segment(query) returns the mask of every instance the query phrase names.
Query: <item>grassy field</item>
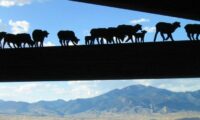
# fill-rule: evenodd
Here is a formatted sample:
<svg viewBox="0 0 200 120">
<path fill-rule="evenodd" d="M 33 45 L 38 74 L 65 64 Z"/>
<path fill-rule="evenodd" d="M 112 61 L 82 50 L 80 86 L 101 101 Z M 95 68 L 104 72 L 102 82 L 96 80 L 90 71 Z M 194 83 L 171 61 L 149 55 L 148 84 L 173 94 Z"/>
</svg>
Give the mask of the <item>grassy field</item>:
<svg viewBox="0 0 200 120">
<path fill-rule="evenodd" d="M 178 113 L 160 114 L 114 114 L 108 113 L 101 115 L 80 115 L 72 116 L 60 117 L 56 117 L 45 116 L 43 117 L 31 116 L 15 115 L 17 116 L 5 115 L 0 115 L 0 120 L 179 120 L 183 119 L 186 120 L 186 119 L 183 118 L 188 118 L 187 120 L 200 120 L 200 113 L 188 112 L 181 112 L 183 113 Z M 195 118 L 197 119 L 194 119 Z"/>
</svg>

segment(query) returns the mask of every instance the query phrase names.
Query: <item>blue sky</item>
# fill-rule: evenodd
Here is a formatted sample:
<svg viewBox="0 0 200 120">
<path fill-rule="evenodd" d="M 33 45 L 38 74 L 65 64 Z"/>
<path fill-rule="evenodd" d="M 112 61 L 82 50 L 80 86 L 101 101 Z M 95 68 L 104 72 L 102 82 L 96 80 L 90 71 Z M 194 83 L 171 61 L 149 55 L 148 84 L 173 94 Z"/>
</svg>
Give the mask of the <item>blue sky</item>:
<svg viewBox="0 0 200 120">
<path fill-rule="evenodd" d="M 121 24 L 126 24 L 133 25 L 138 23 L 142 25 L 144 29 L 148 30 L 145 40 L 152 42 L 155 30 L 155 24 L 160 21 L 168 22 L 172 22 L 177 21 L 181 22 L 181 27 L 173 34 L 176 41 L 177 40 L 188 39 L 183 28 L 186 24 L 191 23 L 200 23 L 199 21 L 189 20 L 166 16 L 145 13 L 102 6 L 93 5 L 67 1 L 69 0 L 0 0 L 0 31 L 5 31 L 11 33 L 17 33 L 26 32 L 31 33 L 35 29 L 42 29 L 46 30 L 50 33 L 49 37 L 45 41 L 45 46 L 59 45 L 57 34 L 58 30 L 73 30 L 76 34 L 77 37 L 81 39 L 81 44 L 84 43 L 84 36 L 88 35 L 92 28 L 105 27 L 115 27 Z M 137 84 L 149 85 L 174 91 L 192 91 L 200 89 L 200 79 L 180 79 L 148 80 L 131 80 L 109 81 L 95 81 L 91 82 L 87 81 L 81 82 L 43 82 L 21 83 L 0 83 L 0 99 L 6 100 L 10 100 L 23 101 L 33 102 L 41 100 L 51 100 L 62 99 L 67 100 L 79 98 L 84 98 L 96 96 L 117 88 L 122 88 L 130 85 Z M 159 36 L 158 39 L 162 39 Z"/>
</svg>

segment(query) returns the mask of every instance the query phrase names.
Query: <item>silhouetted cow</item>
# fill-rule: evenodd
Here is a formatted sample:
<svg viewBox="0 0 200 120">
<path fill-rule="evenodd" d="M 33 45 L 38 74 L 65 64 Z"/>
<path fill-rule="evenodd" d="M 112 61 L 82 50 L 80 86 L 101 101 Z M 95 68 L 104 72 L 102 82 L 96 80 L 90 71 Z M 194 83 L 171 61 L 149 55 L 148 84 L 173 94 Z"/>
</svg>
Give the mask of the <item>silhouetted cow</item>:
<svg viewBox="0 0 200 120">
<path fill-rule="evenodd" d="M 94 45 L 94 40 L 95 38 L 91 36 L 85 36 L 85 45 Z"/>
<path fill-rule="evenodd" d="M 29 47 L 33 47 L 34 43 L 34 41 L 32 41 L 31 36 L 30 34 L 26 33 L 23 33 L 15 35 L 16 41 L 19 46 L 20 47 L 24 47 L 25 48 L 26 43 Z"/>
<path fill-rule="evenodd" d="M 12 47 L 11 45 L 12 43 L 14 48 L 19 48 L 20 46 L 20 42 L 17 41 L 17 39 L 16 35 L 8 33 L 7 33 L 4 38 L 3 47 L 4 49 L 5 47 L 6 42 L 11 49 Z"/>
<path fill-rule="evenodd" d="M 115 27 L 109 27 L 107 30 L 108 34 L 107 32 L 107 38 L 106 36 L 107 40 L 107 43 L 111 43 L 115 44 L 115 42 L 118 43 L 120 43 L 118 38 L 119 38 L 120 33 L 119 35 L 118 33 L 118 29 Z"/>
<path fill-rule="evenodd" d="M 48 37 L 49 33 L 48 32 L 44 30 L 45 31 L 37 29 L 33 31 L 32 36 L 35 43 L 35 46 L 38 47 L 43 47 L 43 45 L 45 37 Z M 39 44 L 40 42 L 40 46 Z"/>
<path fill-rule="evenodd" d="M 156 34 L 155 32 L 154 42 L 156 42 L 157 35 L 160 31 L 161 36 L 163 39 L 163 41 L 169 39 L 170 38 L 173 42 L 174 40 L 172 36 L 172 34 L 179 26 L 180 28 L 180 22 L 169 23 L 161 22 L 160 22 L 156 24 Z M 167 37 L 165 38 L 164 34 L 167 34 Z"/>
<path fill-rule="evenodd" d="M 6 32 L 0 32 L 0 48 L 2 48 L 2 43 L 1 43 L 3 39 L 6 35 Z"/>
<path fill-rule="evenodd" d="M 105 28 L 93 28 L 95 29 L 91 29 L 90 33 L 91 35 L 94 39 L 95 40 L 96 39 L 98 44 L 104 44 L 104 39 L 106 39 L 107 29 Z M 93 42 L 94 44 L 94 41 Z"/>
<path fill-rule="evenodd" d="M 146 30 L 142 30 L 140 33 L 136 33 L 134 34 L 136 42 L 137 44 L 139 42 L 144 43 L 144 39 L 145 35 L 147 32 Z"/>
<path fill-rule="evenodd" d="M 188 38 L 191 40 L 200 40 L 198 39 L 200 32 L 200 24 L 188 24 L 184 27 L 185 29 L 185 30 L 187 33 Z M 195 37 L 196 34 L 196 39 Z"/>
<path fill-rule="evenodd" d="M 78 44 L 79 40 L 75 35 L 76 34 L 72 31 L 68 30 L 64 31 L 60 31 L 57 33 L 58 39 L 59 37 L 59 41 L 62 47 L 63 46 L 68 46 L 70 41 L 74 44 L 72 45 L 74 45 Z"/>
<path fill-rule="evenodd" d="M 137 31 L 142 30 L 142 25 L 138 24 L 134 25 L 136 26 L 128 25 L 120 25 L 117 27 L 119 31 L 118 34 L 122 34 L 120 36 L 124 38 L 119 38 L 123 41 L 121 41 L 122 43 L 127 35 L 128 37 L 129 38 L 125 41 L 128 42 L 130 40 L 131 40 L 133 44 L 134 40 L 133 42 L 133 36 Z"/>
</svg>

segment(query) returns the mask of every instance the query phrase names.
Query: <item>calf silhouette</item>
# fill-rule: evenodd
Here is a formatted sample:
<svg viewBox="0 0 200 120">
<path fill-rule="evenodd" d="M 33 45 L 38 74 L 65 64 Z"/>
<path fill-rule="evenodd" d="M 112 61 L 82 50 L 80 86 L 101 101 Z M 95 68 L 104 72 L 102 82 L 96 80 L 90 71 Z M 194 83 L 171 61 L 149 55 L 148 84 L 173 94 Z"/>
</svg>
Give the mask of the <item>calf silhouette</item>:
<svg viewBox="0 0 200 120">
<path fill-rule="evenodd" d="M 156 24 L 156 34 L 155 32 L 154 42 L 156 42 L 157 35 L 160 31 L 161 36 L 163 39 L 163 41 L 169 39 L 170 38 L 173 42 L 174 40 L 172 36 L 172 34 L 179 26 L 180 28 L 180 22 L 169 23 L 161 22 L 160 22 Z M 167 34 L 167 37 L 165 38 L 164 34 Z"/>
<path fill-rule="evenodd" d="M 188 24 L 184 27 L 188 37 L 190 40 L 200 40 L 198 39 L 200 32 L 200 24 Z M 196 39 L 195 37 L 196 34 Z"/>
<path fill-rule="evenodd" d="M 0 48 L 2 48 L 2 43 L 1 43 L 3 39 L 6 35 L 6 32 L 0 32 Z"/>
<path fill-rule="evenodd" d="M 127 41 L 131 40 L 133 44 L 134 40 L 133 42 L 133 36 L 137 31 L 142 30 L 142 25 L 138 24 L 134 25 L 136 26 L 128 25 L 120 25 L 116 28 L 118 28 L 118 34 L 122 34 L 119 36 L 124 37 L 120 39 L 123 40 L 119 42 L 123 42 L 126 36 L 128 36 L 128 39 L 124 42 L 129 42 Z"/>
<path fill-rule="evenodd" d="M 94 40 L 95 38 L 91 36 L 85 36 L 85 45 L 94 45 Z"/>
<path fill-rule="evenodd" d="M 70 40 L 73 44 L 74 45 L 78 44 L 79 40 L 75 35 L 76 34 L 72 31 L 68 30 L 64 31 L 60 31 L 57 33 L 58 39 L 59 37 L 59 41 L 62 47 L 63 46 L 69 46 L 69 45 Z"/>
<path fill-rule="evenodd" d="M 44 30 L 45 31 L 37 29 L 33 31 L 32 36 L 35 43 L 35 46 L 38 47 L 43 47 L 43 45 L 45 37 L 48 37 L 49 33 L 48 32 Z M 39 45 L 39 43 L 40 43 L 40 44 Z"/>
<path fill-rule="evenodd" d="M 146 30 L 142 30 L 140 33 L 136 33 L 134 34 L 136 43 L 138 43 L 139 42 L 144 43 L 144 39 L 145 35 L 147 32 Z"/>
</svg>

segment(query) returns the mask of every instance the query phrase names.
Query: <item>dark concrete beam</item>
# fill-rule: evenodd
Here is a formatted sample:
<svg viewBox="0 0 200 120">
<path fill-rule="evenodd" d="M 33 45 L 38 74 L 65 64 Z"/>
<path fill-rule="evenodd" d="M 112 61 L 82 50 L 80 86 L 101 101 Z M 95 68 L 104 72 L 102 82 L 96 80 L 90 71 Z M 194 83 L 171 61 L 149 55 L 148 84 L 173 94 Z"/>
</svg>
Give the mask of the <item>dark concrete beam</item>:
<svg viewBox="0 0 200 120">
<path fill-rule="evenodd" d="M 200 42 L 194 42 L 187 41 L 183 42 L 165 42 L 137 44 L 108 45 L 85 46 L 65 47 L 57 47 L 37 48 L 15 49 L 8 49 L 0 50 L 0 82 L 7 81 L 37 81 L 54 80 L 52 81 L 61 80 L 92 80 L 123 79 L 165 78 L 183 78 L 200 77 Z"/>
<path fill-rule="evenodd" d="M 126 9 L 139 11 L 157 14 L 171 16 L 190 19 L 196 20 L 200 20 L 200 16 L 199 1 L 197 0 L 70 0 L 73 1 L 82 2 L 108 6 Z"/>
</svg>

